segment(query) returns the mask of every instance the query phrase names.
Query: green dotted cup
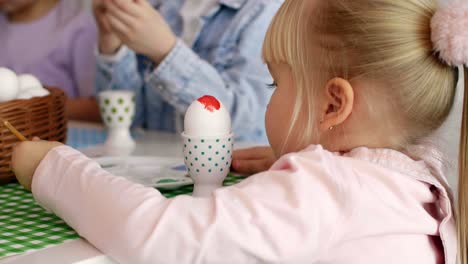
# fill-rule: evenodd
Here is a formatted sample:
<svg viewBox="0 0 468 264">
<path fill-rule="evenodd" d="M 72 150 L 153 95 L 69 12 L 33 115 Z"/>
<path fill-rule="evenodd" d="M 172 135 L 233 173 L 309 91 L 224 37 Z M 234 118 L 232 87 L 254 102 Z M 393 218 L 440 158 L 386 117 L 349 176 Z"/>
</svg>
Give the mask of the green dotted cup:
<svg viewBox="0 0 468 264">
<path fill-rule="evenodd" d="M 128 91 L 105 91 L 98 94 L 99 105 L 102 118 L 108 130 L 108 137 L 105 144 L 109 147 L 121 148 L 134 147 L 135 143 L 131 137 L 130 132 L 130 128 L 134 118 L 135 112 L 135 96 L 134 92 Z"/>
<path fill-rule="evenodd" d="M 233 133 L 223 137 L 191 137 L 182 132 L 184 160 L 188 173 L 194 182 L 194 187 L 193 196 L 200 197 L 207 197 L 215 190 L 221 187 L 224 180 L 228 174 L 231 166 L 233 146 Z"/>
</svg>

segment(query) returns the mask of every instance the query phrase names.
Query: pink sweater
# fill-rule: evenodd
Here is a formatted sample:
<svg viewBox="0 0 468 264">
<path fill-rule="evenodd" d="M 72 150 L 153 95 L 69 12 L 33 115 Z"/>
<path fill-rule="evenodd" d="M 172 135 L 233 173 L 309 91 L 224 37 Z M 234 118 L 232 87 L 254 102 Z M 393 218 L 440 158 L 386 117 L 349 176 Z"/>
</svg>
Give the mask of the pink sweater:
<svg viewBox="0 0 468 264">
<path fill-rule="evenodd" d="M 193 198 L 186 195 L 167 200 L 155 189 L 141 186 L 111 175 L 76 150 L 63 146 L 50 151 L 35 173 L 32 189 L 35 197 L 40 204 L 60 216 L 83 237 L 102 251 L 120 263 L 292 263 L 403 264 L 455 263 L 456 251 L 456 237 L 454 219 L 447 184 L 434 164 L 414 160 L 394 150 L 360 148 L 343 155 L 329 152 L 318 146 L 311 146 L 303 151 L 282 157 L 269 171 L 255 175 L 236 185 L 218 190 L 209 198 Z"/>
</svg>

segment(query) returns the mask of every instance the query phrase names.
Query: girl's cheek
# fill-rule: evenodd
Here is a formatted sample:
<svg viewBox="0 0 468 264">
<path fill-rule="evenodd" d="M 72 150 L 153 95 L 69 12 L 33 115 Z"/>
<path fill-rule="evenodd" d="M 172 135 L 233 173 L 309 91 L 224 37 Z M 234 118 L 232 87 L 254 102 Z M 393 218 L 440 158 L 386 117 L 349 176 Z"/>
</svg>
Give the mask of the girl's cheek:
<svg viewBox="0 0 468 264">
<path fill-rule="evenodd" d="M 265 116 L 265 126 L 267 134 L 268 136 L 271 132 L 271 122 L 270 105 L 272 104 L 269 104 L 268 103 L 267 108 Z"/>
</svg>

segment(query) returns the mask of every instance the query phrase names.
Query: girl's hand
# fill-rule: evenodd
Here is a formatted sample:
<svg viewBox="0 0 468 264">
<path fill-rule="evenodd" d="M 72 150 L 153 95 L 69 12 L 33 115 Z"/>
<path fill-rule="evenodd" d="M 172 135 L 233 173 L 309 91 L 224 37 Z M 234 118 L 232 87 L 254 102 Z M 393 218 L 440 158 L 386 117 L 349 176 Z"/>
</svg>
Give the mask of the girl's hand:
<svg viewBox="0 0 468 264">
<path fill-rule="evenodd" d="M 277 160 L 271 147 L 256 147 L 252 148 L 234 151 L 233 155 L 233 159 L 232 166 L 234 170 L 243 174 L 253 174 L 265 171 L 269 169 L 273 164 Z"/>
<path fill-rule="evenodd" d="M 54 148 L 62 145 L 61 143 L 57 142 L 40 141 L 37 137 L 31 141 L 22 142 L 15 147 L 14 146 L 12 157 L 12 169 L 15 174 L 17 179 L 22 186 L 27 190 L 31 190 L 32 179 L 35 172 L 37 168 L 40 163 L 44 158 L 49 151 Z"/>
<path fill-rule="evenodd" d="M 158 64 L 164 59 L 167 54 L 171 51 L 175 44 L 177 39 L 176 37 L 162 16 L 149 4 L 147 0 L 108 0 L 104 2 L 107 10 L 106 15 L 107 20 L 111 28 L 127 46 L 136 52 L 145 55 Z"/>
<path fill-rule="evenodd" d="M 106 0 L 93 0 L 93 11 L 97 24 L 99 32 L 98 39 L 99 37 L 98 43 L 99 51 L 103 54 L 109 55 L 113 54 L 122 46 L 122 42 L 116 34 L 112 30 L 106 15 L 107 11 L 105 4 Z"/>
</svg>

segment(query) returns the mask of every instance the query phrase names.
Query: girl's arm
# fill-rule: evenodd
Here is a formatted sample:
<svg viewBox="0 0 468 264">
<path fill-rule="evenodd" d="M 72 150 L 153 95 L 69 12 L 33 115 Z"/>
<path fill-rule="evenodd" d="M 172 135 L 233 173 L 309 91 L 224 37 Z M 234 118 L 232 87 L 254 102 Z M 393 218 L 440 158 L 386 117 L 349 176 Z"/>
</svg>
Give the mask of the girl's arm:
<svg viewBox="0 0 468 264">
<path fill-rule="evenodd" d="M 157 190 L 132 183 L 120 177 L 112 176 L 79 152 L 68 147 L 62 146 L 51 150 L 36 170 L 32 184 L 32 190 L 37 202 L 62 218 L 83 237 L 112 258 L 122 263 L 268 263 L 283 261 L 294 263 L 303 263 L 329 246 L 333 237 L 332 232 L 338 232 L 339 226 L 336 221 L 345 204 L 338 193 L 333 193 L 336 182 L 328 176 L 328 172 L 320 163 L 325 161 L 319 151 L 306 158 L 296 157 L 276 163 L 278 170 L 266 172 L 252 177 L 237 185 L 217 190 L 210 198 L 193 198 L 189 196 L 181 196 L 171 199 L 164 198 Z M 311 163 L 310 158 L 319 160 Z M 313 169 L 315 176 L 309 175 Z"/>
<path fill-rule="evenodd" d="M 66 109 L 68 118 L 72 120 L 88 121 L 93 122 L 100 122 L 101 118 L 99 108 L 97 101 L 95 97 L 80 97 L 78 98 L 68 99 L 66 103 Z"/>
<path fill-rule="evenodd" d="M 233 153 L 232 165 L 230 166 L 237 172 L 247 175 L 251 175 L 265 171 L 266 171 L 275 163 L 277 159 L 272 148 L 269 146 L 262 147 L 254 147 L 252 148 L 235 150 Z"/>
</svg>

